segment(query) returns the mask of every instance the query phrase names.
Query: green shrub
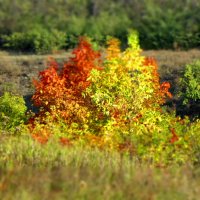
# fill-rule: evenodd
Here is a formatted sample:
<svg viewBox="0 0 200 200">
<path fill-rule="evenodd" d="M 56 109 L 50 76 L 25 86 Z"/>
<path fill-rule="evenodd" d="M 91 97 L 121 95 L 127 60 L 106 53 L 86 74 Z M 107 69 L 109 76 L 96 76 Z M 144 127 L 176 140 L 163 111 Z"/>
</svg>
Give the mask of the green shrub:
<svg viewBox="0 0 200 200">
<path fill-rule="evenodd" d="M 24 123 L 26 119 L 26 112 L 27 108 L 26 108 L 24 99 L 22 97 L 13 95 L 7 92 L 5 92 L 3 96 L 0 97 L 0 130 L 7 131 L 13 131 L 15 130 L 17 126 Z"/>
<path fill-rule="evenodd" d="M 18 32 L 16 32 L 10 35 L 6 35 L 2 37 L 3 42 L 3 46 L 4 48 L 18 51 L 29 51 L 33 50 L 34 46 L 33 45 L 33 36 L 32 36 L 29 34 L 22 33 Z"/>
<path fill-rule="evenodd" d="M 192 102 L 196 102 L 196 103 L 200 101 L 200 60 L 198 60 L 190 64 L 186 65 L 186 66 L 185 70 L 184 75 L 181 81 L 184 89 L 182 93 L 182 97 L 184 98 L 183 103 L 184 104 L 190 103 Z"/>
<path fill-rule="evenodd" d="M 181 79 L 179 81 L 179 89 L 177 94 L 178 99 L 177 106 L 176 110 L 178 115 L 183 115 L 181 116 L 188 115 L 193 120 L 200 117 L 199 108 L 200 110 L 200 64 L 200 60 L 197 60 L 190 64 L 186 65 L 186 66 Z"/>
<path fill-rule="evenodd" d="M 10 50 L 25 51 L 43 54 L 44 53 L 48 53 L 64 48 L 66 45 L 66 34 L 63 32 L 56 30 L 52 30 L 50 33 L 48 30 L 39 28 L 41 29 L 35 29 L 27 31 L 22 33 L 20 32 L 16 32 L 12 34 L 9 36 L 5 36 L 3 37 L 4 43 L 3 47 L 10 49 Z"/>
</svg>

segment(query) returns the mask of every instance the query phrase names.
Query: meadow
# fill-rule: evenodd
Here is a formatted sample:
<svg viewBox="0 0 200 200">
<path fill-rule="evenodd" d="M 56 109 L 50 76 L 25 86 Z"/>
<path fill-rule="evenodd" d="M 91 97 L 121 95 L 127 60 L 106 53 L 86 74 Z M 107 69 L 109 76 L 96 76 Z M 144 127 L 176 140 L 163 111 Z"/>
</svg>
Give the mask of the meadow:
<svg viewBox="0 0 200 200">
<path fill-rule="evenodd" d="M 199 168 L 200 160 L 199 154 L 200 146 L 200 128 L 198 111 L 188 117 L 179 117 L 175 110 L 179 109 L 181 114 L 189 114 L 188 110 L 181 110 L 185 106 L 191 109 L 190 104 L 194 105 L 198 108 L 199 94 L 195 84 L 199 79 L 192 73 L 193 85 L 189 85 L 191 76 L 187 80 L 186 65 L 190 65 L 187 69 L 199 69 L 197 60 L 200 56 L 199 50 L 191 50 L 186 52 L 176 51 L 145 51 L 141 54 L 136 33 L 129 36 L 129 43 L 130 47 L 123 51 L 118 48 L 118 40 L 109 40 L 105 62 L 99 64 L 99 55 L 86 40 L 80 41 L 79 46 L 70 52 L 59 55 L 50 55 L 57 60 L 48 60 L 49 55 L 41 56 L 37 55 L 19 55 L 1 52 L 0 70 L 1 92 L 0 107 L 1 111 L 0 136 L 0 199 L 142 199 L 146 200 L 169 199 L 198 199 L 200 195 L 200 172 Z M 27 104 L 22 97 L 26 98 L 33 95 L 34 105 L 40 108 L 38 114 L 27 112 Z M 158 68 L 154 59 L 143 59 L 142 55 L 155 57 L 158 62 Z M 181 81 L 185 76 L 188 85 Z M 184 93 L 188 87 L 192 93 Z M 37 78 L 33 85 L 32 78 Z M 38 71 L 42 72 L 38 78 Z"/>
<path fill-rule="evenodd" d="M 102 151 L 98 149 L 74 148 L 64 147 L 51 142 L 44 146 L 36 142 L 29 136 L 25 135 L 20 137 L 14 136 L 1 136 L 1 145 L 0 150 L 1 154 L 0 161 L 0 199 L 30 200 L 43 199 L 86 199 L 137 199 L 144 200 L 151 199 L 168 200 L 175 199 L 179 200 L 198 199 L 200 194 L 200 173 L 199 166 L 194 166 L 188 163 L 182 166 L 177 165 L 173 165 L 166 168 L 152 167 L 148 163 L 142 164 L 135 158 L 131 159 L 126 155 L 122 156 L 118 153 Z"/>
</svg>

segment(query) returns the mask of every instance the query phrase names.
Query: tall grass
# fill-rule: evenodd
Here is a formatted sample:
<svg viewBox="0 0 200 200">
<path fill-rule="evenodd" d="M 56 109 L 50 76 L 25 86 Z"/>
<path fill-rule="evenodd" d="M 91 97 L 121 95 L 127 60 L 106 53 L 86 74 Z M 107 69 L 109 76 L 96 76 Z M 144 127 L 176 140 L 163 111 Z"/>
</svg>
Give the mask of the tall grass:
<svg viewBox="0 0 200 200">
<path fill-rule="evenodd" d="M 200 170 L 189 164 L 181 167 L 173 166 L 166 168 L 156 168 L 144 163 L 140 163 L 136 158 L 130 159 L 128 155 L 121 156 L 118 152 L 108 152 L 96 149 L 77 147 L 66 147 L 52 141 L 45 145 L 42 145 L 34 141 L 31 137 L 26 135 L 21 136 L 5 135 L 0 137 L 0 199 L 28 200 L 41 199 L 98 199 L 145 199 L 159 199 L 163 200 L 174 199 L 182 200 L 191 199 L 197 199 L 200 195 L 200 190 L 199 186 L 200 180 Z"/>
</svg>

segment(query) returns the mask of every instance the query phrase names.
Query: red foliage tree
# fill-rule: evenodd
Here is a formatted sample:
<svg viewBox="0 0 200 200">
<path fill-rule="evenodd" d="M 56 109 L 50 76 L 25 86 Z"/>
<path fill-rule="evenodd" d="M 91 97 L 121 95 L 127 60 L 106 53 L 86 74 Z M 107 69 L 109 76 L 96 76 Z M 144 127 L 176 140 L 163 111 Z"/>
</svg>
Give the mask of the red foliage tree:
<svg viewBox="0 0 200 200">
<path fill-rule="evenodd" d="M 101 62 L 101 58 L 100 53 L 93 50 L 91 44 L 87 40 L 87 39 L 82 37 L 77 47 L 72 51 L 72 56 L 63 66 L 60 70 L 56 61 L 51 59 L 49 63 L 49 67 L 43 71 L 39 73 L 39 80 L 34 80 L 35 92 L 32 98 L 34 105 L 42 108 L 39 114 L 39 118 L 43 116 L 45 112 L 50 112 L 51 115 L 58 115 L 68 123 L 73 122 L 71 120 L 80 122 L 81 118 L 80 114 L 81 113 L 77 114 L 77 107 L 85 107 L 89 104 L 89 99 L 82 96 L 82 92 L 90 85 L 90 81 L 87 80 L 89 76 L 92 69 L 100 69 Z M 85 114 L 83 109 L 82 115 Z"/>
</svg>

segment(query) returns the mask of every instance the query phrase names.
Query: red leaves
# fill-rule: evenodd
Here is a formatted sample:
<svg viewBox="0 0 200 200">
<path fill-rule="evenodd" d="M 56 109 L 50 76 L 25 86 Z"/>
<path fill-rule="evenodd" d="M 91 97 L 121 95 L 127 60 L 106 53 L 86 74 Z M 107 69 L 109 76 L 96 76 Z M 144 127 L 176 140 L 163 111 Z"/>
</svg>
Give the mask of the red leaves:
<svg viewBox="0 0 200 200">
<path fill-rule="evenodd" d="M 169 82 L 164 82 L 161 84 L 160 85 L 160 80 L 158 72 L 158 67 L 155 59 L 153 58 L 145 58 L 144 63 L 145 66 L 149 66 L 153 67 L 152 74 L 152 78 L 151 82 L 153 83 L 154 91 L 154 98 L 151 103 L 153 104 L 157 102 L 159 104 L 163 104 L 165 102 L 166 98 L 166 97 L 171 98 L 172 98 L 172 94 L 169 91 L 170 87 L 171 87 Z"/>
<path fill-rule="evenodd" d="M 43 128 L 41 127 L 39 131 L 38 129 L 36 133 L 35 131 L 32 135 L 33 138 L 37 141 L 42 144 L 46 144 L 48 141 L 48 137 L 49 139 L 50 134 L 49 130 L 47 128 Z"/>
<path fill-rule="evenodd" d="M 62 70 L 61 74 L 66 80 L 66 87 L 70 87 L 73 88 L 78 91 L 81 92 L 87 88 L 91 82 L 87 81 L 87 80 L 89 76 L 92 69 L 100 69 L 101 62 L 100 57 L 101 57 L 100 53 L 93 50 L 91 44 L 87 42 L 86 38 L 81 38 L 80 41 L 79 45 L 77 47 L 72 53 L 74 56 L 65 64 L 64 65 L 63 72 Z"/>
<path fill-rule="evenodd" d="M 60 143 L 64 146 L 71 146 L 72 145 L 71 141 L 67 138 L 61 137 L 59 141 L 60 141 Z"/>
<path fill-rule="evenodd" d="M 59 76 L 59 75 L 56 68 L 54 66 L 50 66 L 49 68 L 41 72 L 40 73 L 40 81 L 38 81 L 34 80 L 35 89 L 36 91 L 32 98 L 34 102 L 35 105 L 38 106 L 46 108 L 48 111 L 49 106 L 55 104 L 56 98 L 62 98 L 63 95 L 66 89 L 65 86 L 65 80 Z"/>
<path fill-rule="evenodd" d="M 149 131 L 151 134 L 159 125 L 161 116 L 156 116 L 161 104 L 165 102 L 166 97 L 173 97 L 169 91 L 171 85 L 167 82 L 160 83 L 157 64 L 154 58 L 146 58 L 142 66 L 139 61 L 139 71 L 143 75 L 137 77 L 141 83 L 141 87 L 145 86 L 144 90 L 142 90 L 138 98 L 137 95 L 138 90 L 127 90 L 128 95 L 121 91 L 126 87 L 119 85 L 120 81 L 128 82 L 132 80 L 129 75 L 119 76 L 123 73 L 127 73 L 127 70 L 118 70 L 118 66 L 123 67 L 124 61 L 129 62 L 128 58 L 120 60 L 120 51 L 117 47 L 118 41 L 112 40 L 109 51 L 108 58 L 119 58 L 114 61 L 119 63 L 111 62 L 108 65 L 116 66 L 116 70 L 111 70 L 113 73 L 116 77 L 108 88 L 111 93 L 115 95 L 108 105 L 103 102 L 101 108 L 92 98 L 93 93 L 84 93 L 85 96 L 81 95 L 90 85 L 89 77 L 92 69 L 101 69 L 101 56 L 99 52 L 94 51 L 85 38 L 81 38 L 78 46 L 72 53 L 73 56 L 64 64 L 62 68 L 58 70 L 58 63 L 54 60 L 50 58 L 49 67 L 40 73 L 38 81 L 34 80 L 35 90 L 33 97 L 34 104 L 42 108 L 37 116 L 29 119 L 30 129 L 33 137 L 41 143 L 46 143 L 51 135 L 60 133 L 64 134 L 59 139 L 60 143 L 65 146 L 71 146 L 76 139 L 70 136 L 77 135 L 84 138 L 87 143 L 92 146 L 117 148 L 120 152 L 129 152 L 131 155 L 135 150 L 133 145 L 129 140 L 125 141 L 125 138 L 122 132 L 127 132 L 133 124 L 133 126 L 137 133 Z M 108 78 L 104 80 L 106 90 L 102 90 L 102 84 L 92 85 L 96 89 L 100 91 L 96 102 L 100 102 L 103 99 L 101 93 L 107 91 Z M 170 129 L 172 136 L 170 139 L 170 143 L 175 143 L 179 139 L 175 131 L 175 127 Z M 139 101 L 138 106 L 127 105 L 132 104 L 144 96 L 144 101 Z M 120 128 L 120 136 L 113 133 Z M 103 80 L 106 76 L 106 69 L 101 77 Z M 109 116 L 105 115 L 104 108 L 108 110 Z M 61 124 L 65 124 L 64 128 L 60 130 Z M 51 125 L 53 124 L 59 127 L 56 129 Z M 135 98 L 129 98 L 133 93 Z M 153 117 L 158 117 L 152 122 Z M 107 122 L 108 126 L 103 130 Z M 169 138 L 165 137 L 168 143 Z M 97 79 L 101 84 L 101 79 Z M 114 91 L 109 89 L 114 87 Z M 123 93 L 116 94 L 118 91 Z M 148 114 L 152 111 L 153 115 Z M 135 87 L 140 84 L 134 84 Z M 144 78 L 140 79 L 144 74 Z M 110 136 L 107 132 L 111 132 Z"/>
<path fill-rule="evenodd" d="M 94 68 L 99 68 L 100 64 L 100 53 L 93 50 L 90 43 L 89 44 L 85 38 L 81 38 L 78 47 L 71 53 L 74 55 L 66 64 L 65 62 L 59 74 L 58 69 L 58 65 L 55 60 L 51 58 L 49 63 L 49 67 L 45 70 L 39 73 L 39 81 L 34 80 L 34 83 L 36 91 L 32 98 L 36 106 L 42 107 L 49 111 L 50 105 L 57 105 L 59 108 L 64 106 L 67 100 L 81 98 L 81 93 L 89 86 L 90 82 L 87 80 L 90 74 L 90 71 Z"/>
<path fill-rule="evenodd" d="M 175 128 L 171 128 L 170 130 L 172 134 L 172 136 L 170 140 L 170 144 L 171 142 L 172 144 L 177 141 L 179 140 L 179 139 L 175 131 Z"/>
<path fill-rule="evenodd" d="M 88 104 L 89 106 L 90 99 L 87 99 L 82 96 L 82 93 L 91 83 L 87 80 L 89 76 L 92 69 L 100 69 L 101 61 L 101 57 L 100 53 L 93 50 L 91 45 L 85 38 L 81 38 L 79 43 L 72 53 L 73 57 L 70 58 L 68 62 L 64 63 L 62 68 L 58 71 L 58 63 L 54 59 L 50 58 L 48 63 L 49 67 L 39 73 L 39 80 L 34 80 L 35 89 L 35 93 L 32 98 L 35 105 L 41 108 L 41 109 L 37 117 L 40 123 L 45 123 L 42 117 L 46 117 L 46 112 L 50 112 L 51 120 L 56 120 L 57 116 L 62 118 L 67 124 L 71 124 L 73 121 L 77 123 L 86 118 L 87 114 L 86 115 Z M 44 133 L 39 133 L 33 137 L 38 140 L 42 140 L 39 136 Z M 35 116 L 30 120 L 30 124 L 33 124 Z M 62 139 L 60 143 L 66 143 L 66 140 Z M 34 126 L 29 126 L 33 128 L 34 130 Z"/>
<path fill-rule="evenodd" d="M 155 59 L 151 57 L 145 57 L 144 61 L 143 65 L 144 63 L 144 66 L 154 66 L 156 70 L 158 68 L 157 63 Z"/>
<path fill-rule="evenodd" d="M 170 98 L 172 98 L 172 94 L 169 92 L 169 88 L 171 87 L 169 82 L 163 82 L 160 86 L 160 90 L 162 93 Z"/>
</svg>

